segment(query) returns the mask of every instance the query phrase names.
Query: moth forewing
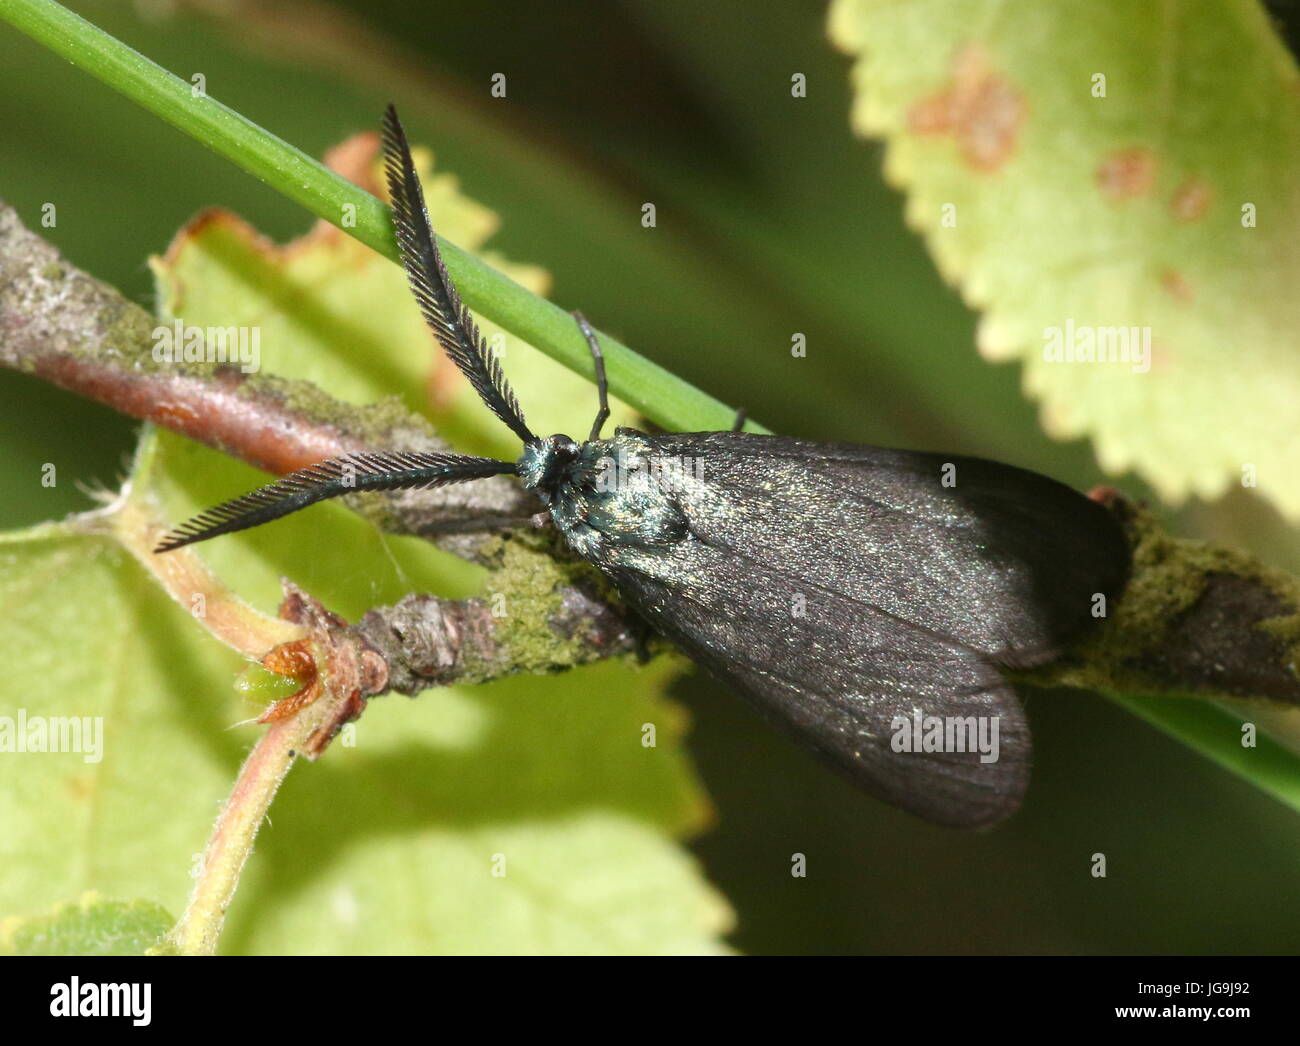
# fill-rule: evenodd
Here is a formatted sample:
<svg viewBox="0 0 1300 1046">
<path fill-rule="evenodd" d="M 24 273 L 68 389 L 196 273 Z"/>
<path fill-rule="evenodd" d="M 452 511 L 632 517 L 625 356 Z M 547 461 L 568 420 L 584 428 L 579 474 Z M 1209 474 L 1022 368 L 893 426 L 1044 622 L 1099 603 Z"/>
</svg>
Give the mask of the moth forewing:
<svg viewBox="0 0 1300 1046">
<path fill-rule="evenodd" d="M 596 542 L 586 534 L 575 545 L 611 578 L 627 602 L 696 661 L 760 707 L 766 716 L 874 794 L 933 821 L 969 827 L 993 823 L 1016 810 L 1027 782 L 1030 741 L 1018 701 L 987 656 L 922 620 L 914 621 L 890 612 L 859 582 L 869 578 L 878 592 L 890 587 L 891 575 L 911 566 L 876 559 L 872 531 L 899 521 L 868 498 L 849 499 L 857 509 L 810 519 L 808 514 L 835 501 L 838 482 L 800 466 L 791 454 L 765 461 L 754 449 L 770 438 L 778 450 L 811 452 L 816 445 L 764 437 L 711 433 L 652 436 L 624 434 L 628 459 L 659 455 L 685 462 L 687 450 L 702 456 L 703 469 L 690 469 L 654 510 L 659 525 L 648 534 L 642 514 L 620 512 L 617 497 L 590 495 L 573 517 L 606 521 Z M 563 533 L 570 518 L 556 517 Z"/>
</svg>

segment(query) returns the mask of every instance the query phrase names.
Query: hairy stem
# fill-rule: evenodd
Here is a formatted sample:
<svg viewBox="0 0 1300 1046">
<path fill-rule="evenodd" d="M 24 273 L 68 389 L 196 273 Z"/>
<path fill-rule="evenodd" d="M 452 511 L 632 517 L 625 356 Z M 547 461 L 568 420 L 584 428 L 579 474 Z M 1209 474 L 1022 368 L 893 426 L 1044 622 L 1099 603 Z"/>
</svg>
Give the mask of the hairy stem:
<svg viewBox="0 0 1300 1046">
<path fill-rule="evenodd" d="M 244 763 L 209 840 L 190 901 L 168 938 L 172 948 L 186 955 L 214 955 L 227 910 L 235 893 L 243 867 L 252 851 L 255 837 L 274 797 L 304 743 L 318 725 L 316 719 L 328 709 L 314 709 L 271 726 L 258 741 Z"/>
</svg>

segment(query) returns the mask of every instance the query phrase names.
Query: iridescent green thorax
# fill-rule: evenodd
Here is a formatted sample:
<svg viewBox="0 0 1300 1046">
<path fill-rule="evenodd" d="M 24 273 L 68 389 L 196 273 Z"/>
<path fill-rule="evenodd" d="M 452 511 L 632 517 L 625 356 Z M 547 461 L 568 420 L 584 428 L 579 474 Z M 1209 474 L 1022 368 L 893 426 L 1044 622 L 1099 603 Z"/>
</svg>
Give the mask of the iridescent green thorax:
<svg viewBox="0 0 1300 1046">
<path fill-rule="evenodd" d="M 518 474 L 524 487 L 550 507 L 556 489 L 567 481 L 567 476 L 581 449 L 575 441 L 563 434 L 556 434 L 544 439 L 535 439 L 525 444 L 523 451 L 516 464 Z"/>
<path fill-rule="evenodd" d="M 662 546 L 684 539 L 688 529 L 674 490 L 661 480 L 653 447 L 644 434 L 624 427 L 613 438 L 589 441 L 580 445 L 566 436 L 558 435 L 527 444 L 516 466 L 524 486 L 537 495 L 550 510 L 555 525 L 578 553 L 594 561 L 617 545 Z"/>
</svg>

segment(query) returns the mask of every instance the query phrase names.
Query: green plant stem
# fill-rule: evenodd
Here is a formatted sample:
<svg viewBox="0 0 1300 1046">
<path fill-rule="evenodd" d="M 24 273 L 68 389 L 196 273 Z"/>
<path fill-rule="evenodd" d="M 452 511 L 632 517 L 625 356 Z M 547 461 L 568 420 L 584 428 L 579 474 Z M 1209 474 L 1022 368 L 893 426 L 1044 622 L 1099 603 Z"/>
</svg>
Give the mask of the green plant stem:
<svg viewBox="0 0 1300 1046">
<path fill-rule="evenodd" d="M 1250 747 L 1243 745 L 1243 717 L 1257 718 L 1242 708 L 1225 709 L 1206 701 L 1154 699 L 1111 692 L 1107 696 L 1136 716 L 1295 810 L 1300 813 L 1300 785 L 1297 781 L 1297 754 L 1271 738 L 1261 730 Z M 1266 719 L 1260 726 L 1267 730 L 1268 724 Z"/>
<path fill-rule="evenodd" d="M 168 71 L 53 0 L 0 0 L 0 18 L 217 152 L 294 201 L 396 262 L 399 257 L 387 206 L 299 150 Z M 468 306 L 576 372 L 594 378 L 592 363 L 585 343 L 570 313 L 539 297 L 446 240 L 438 239 L 448 269 Z M 611 391 L 647 417 L 672 430 L 728 429 L 736 411 L 602 333 Z M 753 431 L 767 431 L 752 423 L 746 427 Z"/>
<path fill-rule="evenodd" d="M 312 716 L 300 715 L 273 726 L 260 738 L 245 762 L 215 827 L 203 856 L 198 877 L 187 908 L 169 935 L 170 944 L 180 953 L 187 955 L 210 955 L 215 953 L 226 912 L 236 891 L 243 868 L 252 851 L 255 838 L 276 793 L 295 760 L 295 756 L 315 725 Z"/>
</svg>

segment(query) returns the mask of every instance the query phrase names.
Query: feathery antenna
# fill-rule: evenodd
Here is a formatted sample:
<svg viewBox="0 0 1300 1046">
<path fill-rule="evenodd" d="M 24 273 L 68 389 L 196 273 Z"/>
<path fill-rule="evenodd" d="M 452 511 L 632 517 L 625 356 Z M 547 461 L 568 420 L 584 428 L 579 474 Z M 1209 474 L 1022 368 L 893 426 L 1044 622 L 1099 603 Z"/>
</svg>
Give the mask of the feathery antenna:
<svg viewBox="0 0 1300 1046">
<path fill-rule="evenodd" d="M 448 356 L 463 372 L 485 404 L 525 443 L 536 438 L 527 425 L 495 354 L 489 349 L 450 279 L 439 252 L 406 136 L 392 103 L 385 109 L 382 137 L 391 207 L 396 235 L 409 282 L 424 317 Z"/>
<path fill-rule="evenodd" d="M 289 514 L 320 501 L 355 492 L 429 488 L 516 472 L 515 464 L 494 459 L 439 452 L 382 452 L 353 454 L 326 460 L 296 471 L 250 493 L 215 506 L 172 530 L 153 551 L 163 552 L 228 533 L 254 527 Z"/>
</svg>

